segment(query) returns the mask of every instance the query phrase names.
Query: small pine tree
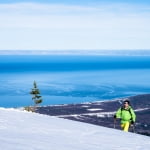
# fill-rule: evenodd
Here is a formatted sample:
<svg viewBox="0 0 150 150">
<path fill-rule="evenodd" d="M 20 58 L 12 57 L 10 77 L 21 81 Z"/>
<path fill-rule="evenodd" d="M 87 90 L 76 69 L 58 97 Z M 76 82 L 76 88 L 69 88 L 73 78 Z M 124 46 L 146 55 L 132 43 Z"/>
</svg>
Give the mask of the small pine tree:
<svg viewBox="0 0 150 150">
<path fill-rule="evenodd" d="M 35 81 L 34 81 L 32 90 L 31 90 L 30 94 L 33 95 L 32 98 L 32 99 L 34 103 L 34 110 L 35 112 L 35 108 L 36 108 L 38 104 L 42 103 L 43 99 L 42 101 L 42 96 L 40 96 L 40 92 L 38 88 L 37 89 L 37 85 Z"/>
</svg>

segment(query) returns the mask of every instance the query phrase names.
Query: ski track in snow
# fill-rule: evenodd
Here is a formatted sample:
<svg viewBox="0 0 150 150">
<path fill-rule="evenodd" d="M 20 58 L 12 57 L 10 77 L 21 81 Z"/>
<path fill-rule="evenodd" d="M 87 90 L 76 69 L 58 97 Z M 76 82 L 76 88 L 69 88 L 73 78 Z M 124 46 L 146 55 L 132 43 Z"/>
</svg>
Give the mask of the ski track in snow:
<svg viewBox="0 0 150 150">
<path fill-rule="evenodd" d="M 21 110 L 8 109 L 0 108 L 0 149 L 5 150 L 150 150 L 150 138 L 146 136 L 131 133 L 127 133 L 122 131 L 117 130 L 84 123 L 68 120 L 60 118 L 52 117 L 44 115 L 26 112 L 20 111 Z"/>
</svg>

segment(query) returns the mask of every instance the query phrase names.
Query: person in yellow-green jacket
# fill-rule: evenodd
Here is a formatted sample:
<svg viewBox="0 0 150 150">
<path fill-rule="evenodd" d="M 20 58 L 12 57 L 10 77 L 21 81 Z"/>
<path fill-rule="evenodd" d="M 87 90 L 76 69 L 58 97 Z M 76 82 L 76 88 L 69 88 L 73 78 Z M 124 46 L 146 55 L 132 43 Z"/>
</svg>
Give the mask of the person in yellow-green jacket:
<svg viewBox="0 0 150 150">
<path fill-rule="evenodd" d="M 120 118 L 121 120 L 121 127 L 123 130 L 124 131 L 128 132 L 130 125 L 134 125 L 136 119 L 136 115 L 135 115 L 134 111 L 130 105 L 130 104 L 129 100 L 125 100 L 122 107 L 118 109 L 118 110 L 114 116 L 115 120 L 116 118 Z"/>
</svg>

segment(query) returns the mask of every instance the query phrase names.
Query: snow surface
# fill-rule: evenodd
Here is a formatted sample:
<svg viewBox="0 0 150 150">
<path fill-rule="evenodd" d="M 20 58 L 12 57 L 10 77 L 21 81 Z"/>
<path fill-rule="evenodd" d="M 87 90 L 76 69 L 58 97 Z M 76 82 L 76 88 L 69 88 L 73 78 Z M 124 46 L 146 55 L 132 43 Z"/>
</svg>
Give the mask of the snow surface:
<svg viewBox="0 0 150 150">
<path fill-rule="evenodd" d="M 103 109 L 90 108 L 92 109 L 86 109 L 89 111 L 98 111 Z"/>
<path fill-rule="evenodd" d="M 21 110 L 9 109 L 0 108 L 0 149 L 3 150 L 150 150 L 150 139 L 149 137 L 132 133 L 129 133 L 118 130 L 107 128 L 89 124 L 59 118 L 22 111 Z"/>
<path fill-rule="evenodd" d="M 79 114 L 75 114 L 63 115 L 57 115 L 57 117 L 63 117 L 61 118 L 66 117 L 71 117 L 69 116 L 77 117 L 85 115 L 92 116 L 103 117 L 107 117 L 105 116 L 109 117 L 112 117 L 116 112 L 117 111 L 111 112 L 97 112 L 99 113 L 92 112 L 92 111 L 101 110 L 103 109 L 94 109 L 92 110 L 91 110 L 91 112 Z M 89 109 L 86 110 L 90 111 Z"/>
</svg>

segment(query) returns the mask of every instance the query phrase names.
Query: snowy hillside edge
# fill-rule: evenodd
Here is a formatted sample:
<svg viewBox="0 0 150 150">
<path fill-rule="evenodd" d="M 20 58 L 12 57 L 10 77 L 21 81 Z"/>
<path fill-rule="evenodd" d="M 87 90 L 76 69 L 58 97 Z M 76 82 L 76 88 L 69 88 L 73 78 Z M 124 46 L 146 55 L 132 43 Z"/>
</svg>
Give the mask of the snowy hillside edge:
<svg viewBox="0 0 150 150">
<path fill-rule="evenodd" d="M 117 130 L 98 126 L 69 120 L 33 113 L 23 111 L 14 109 L 8 109 L 0 108 L 0 141 L 1 149 L 6 150 L 134 150 L 149 150 L 150 144 L 150 139 L 149 137 L 132 133 L 126 133 L 122 131 Z"/>
</svg>

